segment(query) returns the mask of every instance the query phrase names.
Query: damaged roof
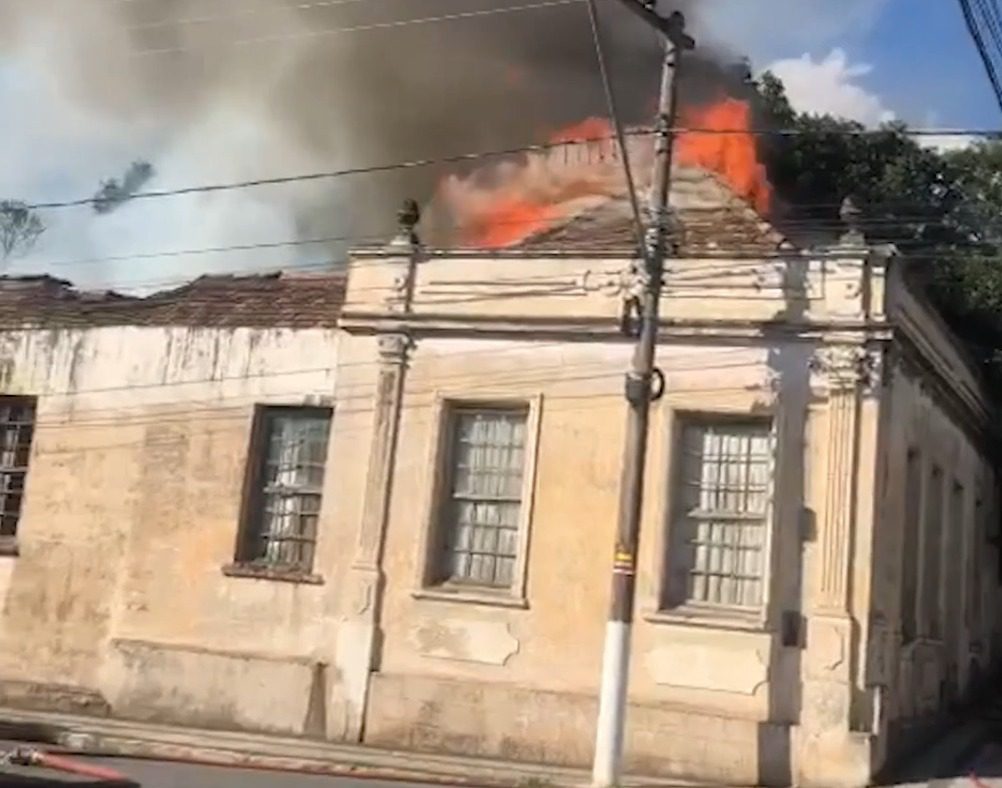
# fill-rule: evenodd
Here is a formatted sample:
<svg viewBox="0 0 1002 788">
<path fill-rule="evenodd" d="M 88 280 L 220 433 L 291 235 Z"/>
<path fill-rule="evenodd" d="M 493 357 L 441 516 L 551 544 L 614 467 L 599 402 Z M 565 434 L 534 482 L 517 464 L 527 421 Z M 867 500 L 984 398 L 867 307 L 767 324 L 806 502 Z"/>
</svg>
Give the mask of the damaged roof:
<svg viewBox="0 0 1002 788">
<path fill-rule="evenodd" d="M 344 302 L 345 280 L 343 274 L 294 275 L 280 272 L 253 276 L 214 275 L 200 277 L 181 287 L 143 297 L 125 295 L 111 291 L 88 291 L 76 289 L 70 282 L 46 275 L 25 277 L 0 277 L 0 328 L 114 326 L 169 326 L 335 328 Z"/>
<path fill-rule="evenodd" d="M 671 204 L 681 227 L 680 254 L 693 257 L 720 255 L 761 255 L 795 247 L 790 239 L 765 220 L 747 203 L 735 194 L 715 175 L 701 170 L 678 168 L 673 173 Z M 526 251 L 603 250 L 632 253 L 636 246 L 636 232 L 629 200 L 623 195 L 603 198 L 560 224 L 531 236 L 514 248 Z"/>
</svg>

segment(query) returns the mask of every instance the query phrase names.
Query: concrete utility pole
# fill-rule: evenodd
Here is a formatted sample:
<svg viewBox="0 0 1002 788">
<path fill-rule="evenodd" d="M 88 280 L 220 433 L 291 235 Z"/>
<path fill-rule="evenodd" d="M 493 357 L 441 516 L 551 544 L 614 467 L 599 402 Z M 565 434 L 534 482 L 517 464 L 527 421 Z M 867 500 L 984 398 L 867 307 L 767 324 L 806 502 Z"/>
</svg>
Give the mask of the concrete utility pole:
<svg viewBox="0 0 1002 788">
<path fill-rule="evenodd" d="M 617 537 L 611 584 L 611 604 L 605 639 L 592 784 L 597 788 L 612 788 L 618 785 L 621 772 L 634 600 L 637 552 L 648 439 L 650 404 L 662 392 L 652 389 L 655 378 L 659 379 L 659 388 L 663 390 L 663 376 L 655 365 L 664 262 L 669 242 L 669 200 L 677 95 L 676 77 L 682 53 L 695 47 L 695 42 L 685 32 L 685 19 L 678 11 L 663 19 L 654 9 L 655 2 L 641 0 L 619 0 L 665 35 L 665 49 L 656 137 L 655 161 L 649 209 L 650 216 L 642 274 L 643 286 L 640 332 L 631 367 L 626 377 L 625 396 L 630 407 L 621 484 Z"/>
</svg>

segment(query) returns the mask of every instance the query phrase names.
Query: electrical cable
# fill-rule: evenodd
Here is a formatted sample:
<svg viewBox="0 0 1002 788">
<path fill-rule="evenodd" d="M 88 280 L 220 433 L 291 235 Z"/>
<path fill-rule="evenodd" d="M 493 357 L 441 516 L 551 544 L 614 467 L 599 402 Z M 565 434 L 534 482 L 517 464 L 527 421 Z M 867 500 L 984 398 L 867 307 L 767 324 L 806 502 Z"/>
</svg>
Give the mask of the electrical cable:
<svg viewBox="0 0 1002 788">
<path fill-rule="evenodd" d="M 289 5 L 281 5 L 265 9 L 259 8 L 246 8 L 227 14 L 197 17 L 184 17 L 176 19 L 165 19 L 160 21 L 127 26 L 123 29 L 130 32 L 139 32 L 174 26 L 207 24 L 214 22 L 228 21 L 240 17 L 255 16 L 265 13 L 273 13 L 287 11 L 293 11 L 297 12 L 319 8 L 338 7 L 373 2 L 373 0 L 311 0 L 307 2 L 302 2 Z"/>
<path fill-rule="evenodd" d="M 320 180 L 421 168 L 443 164 L 452 164 L 494 158 L 551 151 L 558 148 L 617 140 L 615 134 L 534 144 L 494 150 L 464 153 L 435 158 L 424 158 L 397 162 L 281 176 L 267 177 L 227 183 L 215 183 L 133 193 L 127 200 L 144 200 L 207 193 L 231 191 L 250 188 Z M 691 127 L 677 127 L 670 130 L 674 135 L 695 134 L 726 135 L 741 134 L 784 136 L 800 136 L 810 133 L 794 129 L 757 130 L 753 129 L 715 129 Z M 926 136 L 947 137 L 956 136 L 993 138 L 1002 136 L 1002 129 L 908 129 L 893 133 L 918 137 Z M 30 210 L 46 210 L 92 206 L 102 199 L 96 195 L 81 198 L 27 203 L 24 207 Z M 857 136 L 886 133 L 887 130 L 860 129 L 819 132 L 820 135 Z M 625 137 L 650 136 L 655 132 L 650 129 L 625 130 Z"/>
<path fill-rule="evenodd" d="M 449 13 L 433 16 L 364 24 L 338 28 L 328 28 L 301 31 L 296 33 L 276 34 L 219 42 L 215 45 L 236 47 L 306 38 L 316 38 L 334 35 L 364 32 L 400 28 L 415 25 L 427 25 L 535 10 L 566 6 L 579 3 L 584 0 L 537 0 L 537 2 L 499 8 Z M 137 58 L 169 54 L 178 54 L 191 51 L 191 47 L 168 47 L 155 49 L 134 50 L 130 56 Z"/>
<path fill-rule="evenodd" d="M 1000 109 L 1002 109 L 1002 84 L 991 57 L 987 50 L 986 46 L 969 0 L 958 0 L 969 33 L 975 45 L 990 83 Z"/>
<path fill-rule="evenodd" d="M 645 235 L 646 228 L 642 219 L 623 126 L 618 110 L 614 90 L 607 65 L 600 20 L 596 5 L 596 0 L 587 0 L 587 4 L 597 61 L 608 111 L 614 130 L 622 161 L 625 181 L 636 233 L 638 256 L 643 256 L 646 250 Z"/>
</svg>

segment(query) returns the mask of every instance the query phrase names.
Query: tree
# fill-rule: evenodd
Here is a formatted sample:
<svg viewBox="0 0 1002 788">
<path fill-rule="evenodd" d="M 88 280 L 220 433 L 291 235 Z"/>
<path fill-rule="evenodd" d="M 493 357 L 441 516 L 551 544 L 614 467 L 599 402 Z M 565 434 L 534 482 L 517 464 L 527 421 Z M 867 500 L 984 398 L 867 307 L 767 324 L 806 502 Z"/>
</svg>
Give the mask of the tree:
<svg viewBox="0 0 1002 788">
<path fill-rule="evenodd" d="M 0 200 L 0 263 L 4 263 L 14 256 L 24 254 L 32 248 L 37 240 L 44 231 L 45 227 L 40 217 L 23 202 L 10 200 Z"/>
<path fill-rule="evenodd" d="M 103 181 L 94 198 L 93 207 L 94 211 L 99 214 L 105 214 L 110 213 L 131 199 L 156 173 L 151 163 L 143 160 L 139 160 L 132 163 L 126 171 L 121 180 L 114 178 Z"/>
<path fill-rule="evenodd" d="M 904 124 L 890 123 L 873 132 L 851 120 L 795 112 L 779 78 L 766 72 L 757 84 L 758 111 L 764 125 L 793 132 L 768 136 L 763 143 L 763 154 L 781 204 L 779 218 L 800 226 L 836 227 L 839 204 L 850 195 L 863 210 L 862 226 L 869 241 L 894 243 L 905 256 L 907 276 L 925 291 L 984 366 L 988 378 L 1002 395 L 1002 141 L 988 140 L 949 154 L 919 144 Z"/>
</svg>

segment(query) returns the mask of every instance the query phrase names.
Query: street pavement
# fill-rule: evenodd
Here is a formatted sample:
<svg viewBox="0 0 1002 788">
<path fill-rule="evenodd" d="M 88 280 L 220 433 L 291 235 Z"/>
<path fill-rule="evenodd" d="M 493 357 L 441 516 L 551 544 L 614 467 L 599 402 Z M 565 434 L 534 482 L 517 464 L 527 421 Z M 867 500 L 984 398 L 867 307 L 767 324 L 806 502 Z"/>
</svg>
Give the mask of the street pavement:
<svg viewBox="0 0 1002 788">
<path fill-rule="evenodd" d="M 950 769 L 946 769 L 927 780 L 900 784 L 894 788 L 1002 788 L 1002 746 L 992 741 L 980 747 L 975 753 Z"/>
</svg>

